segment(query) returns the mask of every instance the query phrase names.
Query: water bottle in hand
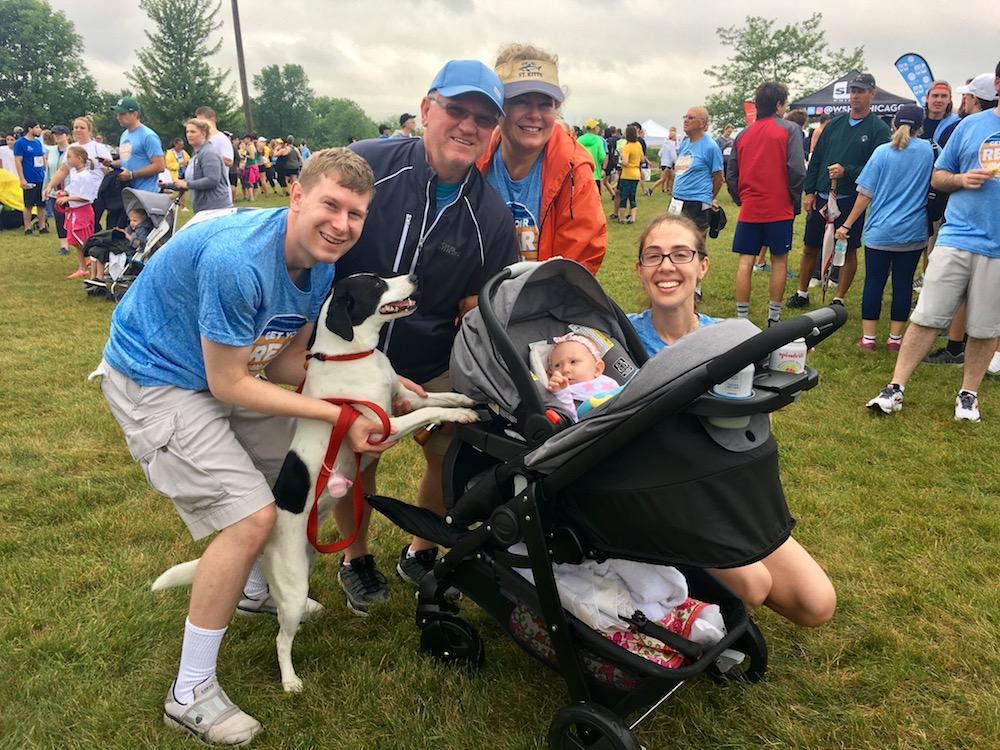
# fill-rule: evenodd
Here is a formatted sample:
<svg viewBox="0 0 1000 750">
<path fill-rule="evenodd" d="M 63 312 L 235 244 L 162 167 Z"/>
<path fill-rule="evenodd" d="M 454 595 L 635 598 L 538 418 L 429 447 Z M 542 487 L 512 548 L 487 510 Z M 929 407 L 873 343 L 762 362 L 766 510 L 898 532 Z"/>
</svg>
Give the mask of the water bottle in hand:
<svg viewBox="0 0 1000 750">
<path fill-rule="evenodd" d="M 835 243 L 832 261 L 832 265 L 839 267 L 844 265 L 847 247 L 847 241 L 839 238 Z"/>
</svg>

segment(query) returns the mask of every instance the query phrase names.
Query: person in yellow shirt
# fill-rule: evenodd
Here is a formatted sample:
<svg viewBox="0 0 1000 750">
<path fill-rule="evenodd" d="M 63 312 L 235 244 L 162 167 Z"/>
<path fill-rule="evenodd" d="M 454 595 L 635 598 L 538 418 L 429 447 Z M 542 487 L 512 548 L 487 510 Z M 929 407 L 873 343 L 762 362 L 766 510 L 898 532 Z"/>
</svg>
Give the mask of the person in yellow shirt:
<svg viewBox="0 0 1000 750">
<path fill-rule="evenodd" d="M 269 185 L 273 190 L 274 184 L 271 180 L 273 173 L 273 169 L 271 157 L 272 150 L 267 140 L 263 137 L 258 137 L 256 144 L 257 151 L 261 159 L 259 167 L 260 174 L 259 187 L 262 196 L 268 194 L 268 189 Z"/>
<path fill-rule="evenodd" d="M 171 148 L 166 150 L 165 157 L 165 168 L 169 172 L 172 184 L 176 182 L 180 179 L 184 179 L 186 170 L 190 161 L 190 157 L 188 153 L 184 148 L 184 139 L 178 137 L 173 140 Z M 182 195 L 180 201 L 180 208 L 184 208 L 184 203 L 187 195 Z"/>
<path fill-rule="evenodd" d="M 625 137 L 626 144 L 620 149 L 621 173 L 618 184 L 618 223 L 634 224 L 637 216 L 637 207 L 636 194 L 641 175 L 640 165 L 643 160 L 643 151 L 638 139 L 637 129 L 633 126 L 627 126 Z M 629 213 L 626 219 L 626 209 Z"/>
</svg>

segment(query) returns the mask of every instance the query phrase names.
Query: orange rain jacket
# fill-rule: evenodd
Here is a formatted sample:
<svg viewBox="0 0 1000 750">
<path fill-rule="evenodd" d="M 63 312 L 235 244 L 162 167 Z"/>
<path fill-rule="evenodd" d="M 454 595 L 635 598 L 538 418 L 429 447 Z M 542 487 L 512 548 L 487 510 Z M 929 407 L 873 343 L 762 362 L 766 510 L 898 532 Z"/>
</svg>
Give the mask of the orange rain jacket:
<svg viewBox="0 0 1000 750">
<path fill-rule="evenodd" d="M 591 154 L 557 124 L 546 146 L 542 165 L 541 222 L 538 261 L 558 256 L 574 260 L 585 266 L 592 274 L 596 274 L 604 258 L 607 246 L 607 225 L 594 175 L 595 169 Z M 498 127 L 493 134 L 487 152 L 476 164 L 484 176 L 502 137 Z"/>
</svg>

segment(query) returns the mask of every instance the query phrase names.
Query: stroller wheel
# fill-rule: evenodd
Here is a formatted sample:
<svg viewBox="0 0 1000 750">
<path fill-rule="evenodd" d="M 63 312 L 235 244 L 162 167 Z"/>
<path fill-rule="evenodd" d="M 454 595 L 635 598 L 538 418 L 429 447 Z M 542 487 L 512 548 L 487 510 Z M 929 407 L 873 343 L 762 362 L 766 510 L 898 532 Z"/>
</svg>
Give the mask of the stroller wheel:
<svg viewBox="0 0 1000 750">
<path fill-rule="evenodd" d="M 481 668 L 485 659 L 485 651 L 481 640 L 474 627 L 461 618 L 451 615 L 443 615 L 438 619 L 432 620 L 422 630 L 420 640 L 421 651 L 443 664 L 463 667 L 475 672 Z"/>
<path fill-rule="evenodd" d="M 768 655 L 766 642 L 762 633 L 753 621 L 749 619 L 746 632 L 720 658 L 717 662 L 709 667 L 707 672 L 712 679 L 721 684 L 734 681 L 757 682 L 763 678 L 767 669 Z M 741 661 L 736 662 L 731 657 L 731 651 L 744 657 Z"/>
<path fill-rule="evenodd" d="M 598 705 L 587 703 L 577 703 L 561 709 L 554 718 L 550 726 L 548 741 L 550 750 L 640 750 L 640 744 L 618 716 L 609 710 Z"/>
</svg>

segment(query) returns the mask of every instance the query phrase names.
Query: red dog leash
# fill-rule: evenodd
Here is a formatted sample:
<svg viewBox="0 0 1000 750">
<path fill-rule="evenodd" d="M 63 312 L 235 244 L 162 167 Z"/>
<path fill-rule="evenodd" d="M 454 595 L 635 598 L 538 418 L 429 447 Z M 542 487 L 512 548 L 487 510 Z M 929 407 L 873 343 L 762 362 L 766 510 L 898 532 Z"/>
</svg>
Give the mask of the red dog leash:
<svg viewBox="0 0 1000 750">
<path fill-rule="evenodd" d="M 326 402 L 341 406 L 340 414 L 332 429 L 326 453 L 317 478 L 313 503 L 307 522 L 307 540 L 319 552 L 325 554 L 343 551 L 354 542 L 359 532 L 363 514 L 364 496 L 360 472 L 360 453 L 355 452 L 355 474 L 352 492 L 355 529 L 350 536 L 335 543 L 321 544 L 318 540 L 318 502 L 329 480 L 341 445 L 347 433 L 361 413 L 353 405 L 362 405 L 373 411 L 381 423 L 383 430 L 382 438 L 375 444 L 385 442 L 389 437 L 391 429 L 388 414 L 375 403 L 345 398 L 322 398 Z M 359 359 L 372 354 L 374 349 L 362 352 L 342 355 L 328 355 L 321 353 L 309 353 L 306 358 L 321 361 L 347 361 Z M 303 390 L 304 382 L 296 389 L 300 394 Z"/>
</svg>

